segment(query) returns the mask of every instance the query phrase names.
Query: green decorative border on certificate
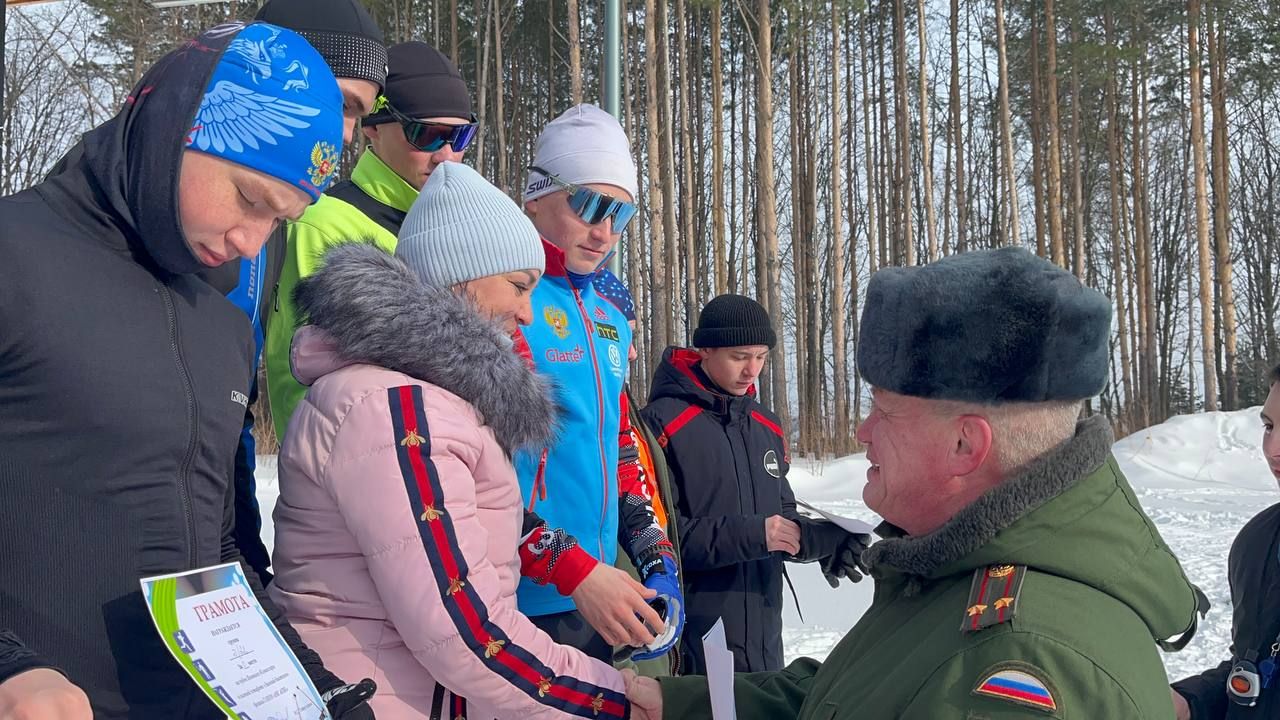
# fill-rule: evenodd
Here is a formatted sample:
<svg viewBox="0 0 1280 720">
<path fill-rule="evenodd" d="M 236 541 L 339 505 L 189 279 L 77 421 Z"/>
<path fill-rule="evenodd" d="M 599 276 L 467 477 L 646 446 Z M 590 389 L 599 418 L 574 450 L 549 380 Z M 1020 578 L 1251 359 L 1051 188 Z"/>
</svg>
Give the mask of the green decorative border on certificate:
<svg viewBox="0 0 1280 720">
<path fill-rule="evenodd" d="M 176 599 L 177 585 L 176 578 L 169 577 L 147 582 L 150 594 L 148 605 L 153 619 L 166 645 L 175 658 L 211 701 L 230 718 L 237 718 L 238 714 L 230 708 L 196 668 L 192 660 L 179 646 L 174 636 L 180 629 L 177 614 Z"/>
</svg>

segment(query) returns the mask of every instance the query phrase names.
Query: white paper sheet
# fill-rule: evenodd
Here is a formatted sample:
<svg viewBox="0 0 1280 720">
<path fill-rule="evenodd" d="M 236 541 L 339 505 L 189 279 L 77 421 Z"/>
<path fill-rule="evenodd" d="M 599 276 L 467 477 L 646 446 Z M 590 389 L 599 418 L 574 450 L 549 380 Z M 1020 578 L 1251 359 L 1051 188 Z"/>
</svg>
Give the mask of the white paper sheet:
<svg viewBox="0 0 1280 720">
<path fill-rule="evenodd" d="M 737 720 L 735 701 L 733 690 L 734 680 L 734 660 L 732 652 L 728 650 L 722 620 L 718 618 L 716 622 L 703 638 L 703 643 L 713 720 Z"/>
<path fill-rule="evenodd" d="M 331 720 L 323 701 L 296 658 L 257 601 L 238 563 L 230 563 L 187 572 L 141 579 L 141 585 L 154 622 L 168 650 L 199 687 L 228 717 L 240 720 Z"/>
<path fill-rule="evenodd" d="M 844 529 L 854 534 L 873 535 L 875 526 L 864 521 L 830 513 L 801 500 L 797 499 L 796 504 L 817 514 Z"/>
</svg>

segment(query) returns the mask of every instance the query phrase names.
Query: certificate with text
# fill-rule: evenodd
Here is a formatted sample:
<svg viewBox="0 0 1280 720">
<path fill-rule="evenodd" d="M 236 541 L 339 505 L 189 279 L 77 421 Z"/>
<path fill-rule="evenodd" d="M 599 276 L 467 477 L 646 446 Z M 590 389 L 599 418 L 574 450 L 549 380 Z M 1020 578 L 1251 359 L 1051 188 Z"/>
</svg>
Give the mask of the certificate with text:
<svg viewBox="0 0 1280 720">
<path fill-rule="evenodd" d="M 331 720 L 320 696 L 297 659 L 258 602 L 238 562 L 140 580 L 153 622 L 172 655 L 214 704 L 232 720 Z"/>
</svg>

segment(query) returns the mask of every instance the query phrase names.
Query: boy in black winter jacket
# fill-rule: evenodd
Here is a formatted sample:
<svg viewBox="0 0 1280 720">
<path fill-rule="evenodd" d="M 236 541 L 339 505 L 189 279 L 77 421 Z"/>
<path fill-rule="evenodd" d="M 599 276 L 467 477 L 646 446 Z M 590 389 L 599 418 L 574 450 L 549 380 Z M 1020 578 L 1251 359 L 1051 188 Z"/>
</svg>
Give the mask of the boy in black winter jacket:
<svg viewBox="0 0 1280 720">
<path fill-rule="evenodd" d="M 1201 674 L 1184 679 L 1172 685 L 1177 720 L 1242 720 L 1280 717 L 1280 504 L 1275 504 L 1256 516 L 1240 531 L 1230 551 L 1229 576 L 1233 606 L 1231 659 Z M 1264 456 L 1274 477 L 1280 482 L 1280 431 L 1275 427 L 1280 421 L 1280 365 L 1269 373 L 1270 390 L 1262 411 Z"/>
<path fill-rule="evenodd" d="M 693 341 L 698 350 L 668 347 L 653 379 L 649 405 L 640 413 L 664 452 L 671 471 L 685 577 L 686 629 L 681 650 L 681 673 L 705 673 L 701 638 L 719 618 L 723 618 L 727 644 L 734 654 L 736 672 L 780 670 L 783 663 L 781 632 L 783 561 L 823 561 L 823 570 L 833 584 L 842 576 L 858 581 L 857 559 L 864 546 L 858 538 L 832 524 L 799 516 L 787 477 L 790 459 L 778 417 L 756 400 L 755 384 L 777 339 L 766 310 L 753 299 L 737 295 L 721 295 L 703 307 Z"/>
</svg>

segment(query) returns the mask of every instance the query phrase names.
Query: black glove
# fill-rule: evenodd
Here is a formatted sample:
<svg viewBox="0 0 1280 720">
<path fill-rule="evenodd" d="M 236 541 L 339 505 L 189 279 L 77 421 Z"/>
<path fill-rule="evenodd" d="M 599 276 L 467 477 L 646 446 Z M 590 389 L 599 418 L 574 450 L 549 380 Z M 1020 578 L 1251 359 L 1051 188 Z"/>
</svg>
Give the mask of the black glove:
<svg viewBox="0 0 1280 720">
<path fill-rule="evenodd" d="M 805 563 L 817 562 L 827 557 L 837 550 L 847 533 L 844 529 L 827 520 L 797 516 L 790 519 L 797 523 L 801 533 L 800 550 L 795 555 L 791 555 L 788 559 L 794 562 Z"/>
<path fill-rule="evenodd" d="M 824 576 L 829 584 L 833 589 L 838 587 L 840 578 L 846 578 L 855 583 L 861 580 L 866 569 L 861 562 L 861 555 L 869 546 L 870 536 L 850 533 L 846 533 L 832 554 L 820 560 L 820 566 Z"/>
<path fill-rule="evenodd" d="M 358 683 L 338 686 L 324 693 L 322 697 L 330 714 L 334 720 L 375 720 L 375 716 L 367 702 L 376 692 L 376 684 L 371 679 L 365 678 Z"/>
</svg>

